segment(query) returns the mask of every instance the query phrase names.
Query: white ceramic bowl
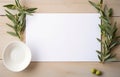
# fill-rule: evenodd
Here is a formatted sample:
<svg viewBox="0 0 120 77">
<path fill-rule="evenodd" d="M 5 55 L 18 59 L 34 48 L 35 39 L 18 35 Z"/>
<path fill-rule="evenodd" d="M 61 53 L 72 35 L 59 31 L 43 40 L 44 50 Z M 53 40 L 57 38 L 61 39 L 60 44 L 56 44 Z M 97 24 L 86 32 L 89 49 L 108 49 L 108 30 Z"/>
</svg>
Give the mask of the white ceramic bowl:
<svg viewBox="0 0 120 77">
<path fill-rule="evenodd" d="M 29 48 L 22 42 L 18 41 L 14 41 L 16 42 L 12 42 L 6 46 L 3 52 L 3 57 L 2 55 L 3 59 L 3 63 L 8 70 L 15 72 L 19 72 L 23 70 L 30 64 L 31 58 L 31 52 Z"/>
</svg>

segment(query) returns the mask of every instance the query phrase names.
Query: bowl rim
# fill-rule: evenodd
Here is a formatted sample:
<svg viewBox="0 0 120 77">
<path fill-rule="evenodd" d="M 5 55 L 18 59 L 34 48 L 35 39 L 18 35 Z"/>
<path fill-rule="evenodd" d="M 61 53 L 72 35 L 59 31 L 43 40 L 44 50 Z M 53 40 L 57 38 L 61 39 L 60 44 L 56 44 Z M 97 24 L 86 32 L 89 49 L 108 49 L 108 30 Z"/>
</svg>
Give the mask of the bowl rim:
<svg viewBox="0 0 120 77">
<path fill-rule="evenodd" d="M 9 42 L 4 48 L 2 54 L 2 61 L 4 66 L 9 70 L 13 72 L 18 72 L 22 71 L 27 68 L 31 61 L 32 57 L 32 55 L 30 49 L 24 42 L 20 41 L 11 41 L 13 42 Z M 30 57 L 29 58 L 27 62 L 24 66 L 23 68 L 15 70 L 10 68 L 11 67 L 7 65 L 5 61 L 5 52 L 7 51 L 7 47 L 8 49 L 10 45 L 11 46 L 13 44 L 25 45 L 23 47 L 27 48 L 28 51 L 26 51 L 30 54 L 26 56 Z M 23 62 L 22 66 L 24 64 Z M 25 57 L 25 59 L 26 59 L 26 58 Z"/>
</svg>

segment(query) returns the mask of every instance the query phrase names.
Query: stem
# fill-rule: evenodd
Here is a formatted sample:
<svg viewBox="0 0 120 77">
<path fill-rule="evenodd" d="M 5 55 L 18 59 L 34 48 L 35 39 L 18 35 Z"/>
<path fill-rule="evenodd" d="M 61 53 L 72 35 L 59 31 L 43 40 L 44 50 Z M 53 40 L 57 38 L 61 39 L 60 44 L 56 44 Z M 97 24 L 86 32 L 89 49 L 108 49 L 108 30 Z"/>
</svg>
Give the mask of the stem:
<svg viewBox="0 0 120 77">
<path fill-rule="evenodd" d="M 103 34 L 101 29 L 101 39 L 103 43 L 104 41 L 103 37 L 104 39 L 104 32 Z M 103 49 L 104 46 L 101 42 L 101 52 L 105 53 L 104 52 L 104 47 Z M 103 5 L 104 4 L 99 2 L 100 4 L 100 11 L 98 12 L 103 12 L 101 11 L 103 6 Z M 101 55 L 102 58 L 103 56 L 102 61 L 103 64 L 104 62 L 104 56 Z M 101 24 L 103 24 L 103 21 L 101 19 Z M 102 16 L 102 15 L 101 14 L 101 16 Z"/>
</svg>

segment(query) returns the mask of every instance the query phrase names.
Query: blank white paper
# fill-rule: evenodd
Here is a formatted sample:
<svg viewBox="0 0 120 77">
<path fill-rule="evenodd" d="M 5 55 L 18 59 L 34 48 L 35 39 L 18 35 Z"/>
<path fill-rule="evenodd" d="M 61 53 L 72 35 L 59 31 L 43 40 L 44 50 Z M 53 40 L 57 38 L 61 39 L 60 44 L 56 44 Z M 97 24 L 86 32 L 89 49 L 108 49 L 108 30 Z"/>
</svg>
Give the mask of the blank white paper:
<svg viewBox="0 0 120 77">
<path fill-rule="evenodd" d="M 26 44 L 30 47 L 32 54 L 32 61 L 98 61 L 96 50 L 100 50 L 100 44 L 96 39 L 96 38 L 100 38 L 100 30 L 98 24 L 100 24 L 99 14 L 97 13 L 35 13 L 31 16 L 27 16 L 26 19 Z"/>
</svg>

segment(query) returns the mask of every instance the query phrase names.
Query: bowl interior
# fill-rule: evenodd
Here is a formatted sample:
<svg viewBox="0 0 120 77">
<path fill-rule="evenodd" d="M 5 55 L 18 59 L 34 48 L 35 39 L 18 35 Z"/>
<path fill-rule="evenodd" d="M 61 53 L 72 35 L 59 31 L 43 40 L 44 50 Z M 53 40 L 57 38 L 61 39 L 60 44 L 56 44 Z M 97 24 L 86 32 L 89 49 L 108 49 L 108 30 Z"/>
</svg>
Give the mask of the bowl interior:
<svg viewBox="0 0 120 77">
<path fill-rule="evenodd" d="M 24 70 L 29 64 L 31 60 L 31 54 L 30 50 L 24 43 L 20 42 L 13 42 L 9 44 L 5 49 L 3 55 L 3 61 L 5 66 L 10 70 L 16 72 Z"/>
</svg>

